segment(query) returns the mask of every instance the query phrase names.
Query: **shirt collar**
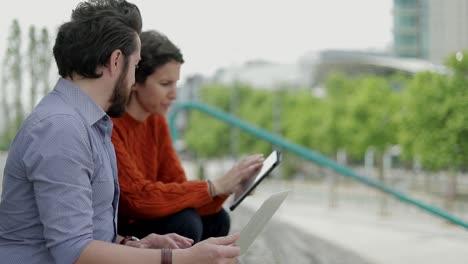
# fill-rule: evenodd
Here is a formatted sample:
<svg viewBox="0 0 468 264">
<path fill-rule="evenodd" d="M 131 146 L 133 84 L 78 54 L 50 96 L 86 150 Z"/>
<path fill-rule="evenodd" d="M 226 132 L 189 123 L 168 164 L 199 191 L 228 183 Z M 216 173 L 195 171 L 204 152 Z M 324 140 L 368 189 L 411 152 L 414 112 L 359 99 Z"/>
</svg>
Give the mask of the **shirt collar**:
<svg viewBox="0 0 468 264">
<path fill-rule="evenodd" d="M 70 105 L 76 109 L 83 117 L 89 126 L 91 126 L 104 117 L 107 117 L 104 119 L 109 119 L 104 111 L 86 94 L 77 86 L 73 83 L 66 79 L 60 78 L 55 86 L 54 90 L 62 94 Z"/>
</svg>

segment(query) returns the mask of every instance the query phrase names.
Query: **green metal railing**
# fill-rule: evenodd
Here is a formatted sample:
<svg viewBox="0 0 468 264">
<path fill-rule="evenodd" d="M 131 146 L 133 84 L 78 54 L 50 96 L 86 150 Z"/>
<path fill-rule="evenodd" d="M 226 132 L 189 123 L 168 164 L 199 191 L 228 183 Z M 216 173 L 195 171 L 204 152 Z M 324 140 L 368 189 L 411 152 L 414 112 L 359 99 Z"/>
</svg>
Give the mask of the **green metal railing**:
<svg viewBox="0 0 468 264">
<path fill-rule="evenodd" d="M 246 132 L 287 150 L 307 160 L 330 168 L 340 174 L 351 178 L 372 187 L 391 195 L 401 201 L 420 208 L 432 214 L 442 218 L 450 222 L 468 229 L 468 223 L 460 219 L 455 217 L 440 209 L 417 200 L 410 197 L 378 181 L 359 175 L 349 168 L 342 166 L 330 159 L 311 150 L 290 142 L 269 132 L 236 118 L 229 114 L 203 104 L 194 102 L 187 102 L 189 103 L 176 104 L 169 118 L 169 123 L 172 137 L 175 141 L 178 137 L 175 124 L 175 120 L 178 113 L 182 110 L 197 110 L 231 125 L 240 128 Z"/>
</svg>

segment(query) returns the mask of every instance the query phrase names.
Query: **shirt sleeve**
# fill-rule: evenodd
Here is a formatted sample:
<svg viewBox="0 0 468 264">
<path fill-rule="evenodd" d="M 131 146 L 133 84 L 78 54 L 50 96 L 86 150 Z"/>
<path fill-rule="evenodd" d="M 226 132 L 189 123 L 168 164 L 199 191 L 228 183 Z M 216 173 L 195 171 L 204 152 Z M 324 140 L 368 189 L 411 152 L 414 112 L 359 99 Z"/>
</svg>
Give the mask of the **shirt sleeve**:
<svg viewBox="0 0 468 264">
<path fill-rule="evenodd" d="M 43 226 L 43 234 L 48 248 L 56 263 L 74 263 L 88 243 L 92 240 L 93 224 L 92 193 L 90 179 L 93 169 L 93 161 L 91 149 L 85 126 L 80 120 L 70 115 L 54 115 L 36 123 L 26 132 L 25 139 L 28 146 L 25 151 L 23 162 L 26 170 L 28 179 L 32 182 L 40 220 Z"/>
</svg>

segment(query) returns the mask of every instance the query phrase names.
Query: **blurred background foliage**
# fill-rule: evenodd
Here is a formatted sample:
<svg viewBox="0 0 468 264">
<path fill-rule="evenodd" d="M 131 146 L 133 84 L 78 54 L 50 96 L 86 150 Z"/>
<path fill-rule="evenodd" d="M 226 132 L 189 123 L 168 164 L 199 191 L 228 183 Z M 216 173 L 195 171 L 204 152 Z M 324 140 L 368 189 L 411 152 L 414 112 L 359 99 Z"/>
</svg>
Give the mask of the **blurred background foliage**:
<svg viewBox="0 0 468 264">
<path fill-rule="evenodd" d="M 3 128 L 0 132 L 0 150 L 7 150 L 26 116 L 43 96 L 48 92 L 51 86 L 49 80 L 52 58 L 52 51 L 50 43 L 50 36 L 47 28 L 37 29 L 33 24 L 29 27 L 27 40 L 23 41 L 21 28 L 17 20 L 14 20 L 11 25 L 7 45 L 1 66 L 1 83 L 0 89 L 1 117 L 3 121 Z M 21 47 L 25 47 L 25 52 Z"/>
<path fill-rule="evenodd" d="M 421 72 L 411 76 L 394 75 L 389 77 L 371 75 L 363 76 L 348 76 L 338 72 L 329 75 L 325 83 L 326 95 L 322 98 L 315 97 L 306 89 L 265 91 L 239 83 L 232 85 L 210 84 L 202 87 L 198 99 L 202 102 L 232 114 L 257 126 L 280 135 L 290 141 L 314 150 L 333 158 L 339 150 L 346 150 L 350 163 L 357 162 L 362 163 L 364 156 L 369 147 L 373 147 L 380 158 L 390 146 L 400 145 L 402 149 L 401 161 L 409 166 L 417 156 L 425 168 L 431 170 L 449 169 L 464 170 L 468 162 L 468 75 L 468 52 L 462 52 L 447 59 L 446 65 L 449 69 L 448 73 Z M 242 132 L 233 140 L 234 129 L 216 120 L 194 111 L 189 114 L 189 123 L 183 137 L 189 148 L 199 156 L 206 158 L 220 157 L 229 153 L 239 155 L 258 152 L 268 153 L 273 147 Z"/>
<path fill-rule="evenodd" d="M 209 83 L 200 88 L 197 97 L 199 101 L 234 115 L 261 128 L 272 132 L 290 141 L 319 152 L 332 158 L 341 150 L 346 151 L 350 163 L 362 163 L 366 151 L 372 146 L 379 158 L 391 146 L 400 145 L 402 150 L 401 157 L 403 165 L 409 164 L 417 157 L 425 168 L 431 170 L 465 170 L 468 162 L 468 114 L 468 51 L 455 53 L 447 59 L 445 64 L 449 69 L 447 73 L 421 72 L 411 76 L 395 75 L 389 77 L 372 75 L 352 76 L 337 72 L 328 75 L 324 83 L 326 96 L 316 98 L 309 89 L 281 86 L 275 90 L 264 90 L 237 82 L 231 85 Z M 14 20 L 9 33 L 8 43 L 2 63 L 0 93 L 1 97 L 3 128 L 0 132 L 0 150 L 7 150 L 26 115 L 50 89 L 50 76 L 52 57 L 49 32 L 45 29 L 36 29 L 34 25 L 29 26 L 26 42 L 21 38 L 22 34 L 18 21 Z M 183 138 L 192 152 L 203 159 L 230 155 L 234 157 L 249 153 L 268 153 L 273 147 L 266 143 L 214 119 L 196 112 L 190 112 Z"/>
</svg>

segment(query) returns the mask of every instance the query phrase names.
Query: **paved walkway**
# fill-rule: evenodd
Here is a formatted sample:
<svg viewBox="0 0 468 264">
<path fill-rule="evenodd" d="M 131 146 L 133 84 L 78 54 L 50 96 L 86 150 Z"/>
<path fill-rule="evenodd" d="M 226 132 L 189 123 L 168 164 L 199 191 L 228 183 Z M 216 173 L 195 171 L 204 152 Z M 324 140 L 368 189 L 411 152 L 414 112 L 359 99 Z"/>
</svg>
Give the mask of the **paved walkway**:
<svg viewBox="0 0 468 264">
<path fill-rule="evenodd" d="M 331 209 L 304 197 L 304 193 L 296 196 L 293 192 L 287 199 L 272 220 L 282 223 L 281 225 L 275 223 L 269 224 L 262 235 L 258 247 L 263 244 L 269 249 L 263 249 L 272 254 L 278 254 L 275 259 L 280 261 L 268 263 L 349 263 L 402 264 L 408 263 L 439 264 L 468 264 L 468 230 L 450 225 L 439 219 L 421 212 L 406 213 L 394 212 L 391 216 L 383 218 L 374 213 L 343 208 Z M 269 194 L 281 190 L 282 187 L 273 183 L 267 183 L 252 196 L 247 198 L 244 202 L 243 208 L 254 210 L 259 207 Z M 298 254 L 302 254 L 298 262 L 287 261 L 283 254 L 291 257 L 276 245 L 285 243 L 286 248 L 297 248 Z M 337 255 L 337 252 L 345 252 L 345 255 Z M 256 255 L 261 258 L 263 253 Z M 235 214 L 232 219 L 236 221 Z M 337 262 L 332 262 L 335 257 Z"/>
<path fill-rule="evenodd" d="M 310 233 L 304 231 L 287 222 L 283 221 L 277 217 L 273 217 L 271 221 L 267 224 L 262 232 L 250 247 L 246 254 L 240 258 L 239 263 L 244 264 L 290 263 L 299 264 L 373 264 L 355 253 L 327 241 Z M 249 206 L 241 206 L 231 213 L 232 221 L 232 231 L 240 231 L 247 223 L 255 211 Z"/>
</svg>

